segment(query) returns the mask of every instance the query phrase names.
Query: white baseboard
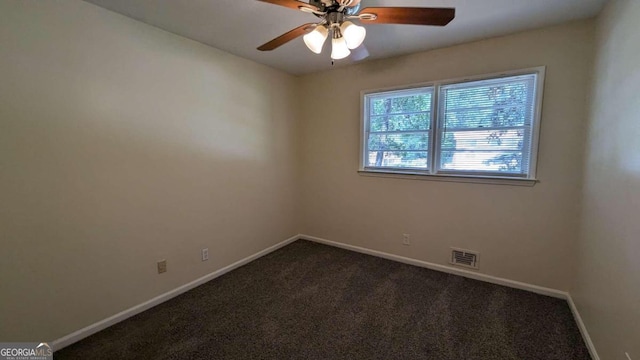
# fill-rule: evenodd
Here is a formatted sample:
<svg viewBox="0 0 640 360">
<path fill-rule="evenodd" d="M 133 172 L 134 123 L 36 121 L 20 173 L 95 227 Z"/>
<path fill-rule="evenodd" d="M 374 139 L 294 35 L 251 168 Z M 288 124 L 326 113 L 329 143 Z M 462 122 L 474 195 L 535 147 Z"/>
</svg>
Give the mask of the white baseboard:
<svg viewBox="0 0 640 360">
<path fill-rule="evenodd" d="M 575 319 L 584 341 L 588 349 L 591 356 L 592 360 L 600 360 L 594 345 L 592 341 L 584 323 L 580 315 L 576 305 L 573 300 L 570 294 L 568 292 L 567 297 L 567 301 Z"/>
<path fill-rule="evenodd" d="M 419 260 L 365 248 L 346 244 L 324 239 L 318 237 L 300 234 L 298 238 L 337 247 L 386 259 L 443 272 L 491 283 L 528 291 L 543 295 L 564 299 L 568 296 L 567 292 L 525 283 L 480 273 Z"/>
<path fill-rule="evenodd" d="M 50 343 L 54 351 L 57 351 L 109 327 L 173 298 L 218 277 L 289 244 L 299 239 L 299 234 L 247 257 L 195 280 L 126 310 L 67 335 Z"/>
</svg>

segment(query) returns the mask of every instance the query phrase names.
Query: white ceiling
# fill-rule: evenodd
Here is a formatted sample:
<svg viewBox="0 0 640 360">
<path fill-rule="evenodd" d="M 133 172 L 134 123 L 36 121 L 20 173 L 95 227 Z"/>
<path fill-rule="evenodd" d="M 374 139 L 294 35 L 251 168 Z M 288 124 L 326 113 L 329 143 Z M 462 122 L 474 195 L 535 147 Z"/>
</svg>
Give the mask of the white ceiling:
<svg viewBox="0 0 640 360">
<path fill-rule="evenodd" d="M 84 0 L 168 31 L 212 46 L 242 57 L 294 74 L 303 74 L 332 68 L 327 44 L 321 55 L 312 54 L 306 47 L 300 37 L 271 52 L 258 52 L 257 47 L 277 36 L 302 24 L 316 21 L 315 16 L 283 7 L 251 0 Z M 403 25 L 367 25 L 367 37 L 364 43 L 371 55 L 368 59 L 382 58 L 443 47 L 479 39 L 511 33 L 595 16 L 607 0 L 362 0 L 362 7 L 379 6 L 456 7 L 456 18 L 446 27 Z M 337 66 L 352 63 L 351 58 L 335 62 Z"/>
</svg>

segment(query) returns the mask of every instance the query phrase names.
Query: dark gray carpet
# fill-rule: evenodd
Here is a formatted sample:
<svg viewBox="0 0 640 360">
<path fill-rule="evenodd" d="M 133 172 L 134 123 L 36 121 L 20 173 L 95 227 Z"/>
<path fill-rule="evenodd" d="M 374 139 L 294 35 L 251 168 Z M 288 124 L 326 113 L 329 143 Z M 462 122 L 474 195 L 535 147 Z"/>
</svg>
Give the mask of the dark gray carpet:
<svg viewBox="0 0 640 360">
<path fill-rule="evenodd" d="M 305 241 L 298 241 L 171 300 L 55 353 L 54 359 L 372 359 L 433 359 L 437 360 L 486 359 L 590 359 L 566 301 L 455 276 Z"/>
</svg>

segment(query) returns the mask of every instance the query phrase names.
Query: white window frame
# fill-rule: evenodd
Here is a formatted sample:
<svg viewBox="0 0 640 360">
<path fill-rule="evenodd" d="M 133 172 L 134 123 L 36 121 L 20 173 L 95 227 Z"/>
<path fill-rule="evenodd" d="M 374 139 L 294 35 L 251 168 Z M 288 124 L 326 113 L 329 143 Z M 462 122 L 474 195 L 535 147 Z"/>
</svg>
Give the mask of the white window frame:
<svg viewBox="0 0 640 360">
<path fill-rule="evenodd" d="M 361 98 L 359 171 L 360 175 L 407 178 L 415 179 L 483 183 L 533 186 L 538 181 L 536 177 L 538 150 L 546 66 L 536 67 L 475 76 L 442 80 L 401 86 L 361 91 Z M 436 164 L 440 156 L 439 145 L 442 124 L 441 113 L 440 90 L 442 86 L 460 83 L 497 79 L 532 74 L 536 74 L 535 90 L 530 145 L 531 151 L 529 159 L 528 176 L 516 176 L 497 173 L 478 173 L 458 171 L 452 172 L 444 170 L 438 171 Z M 378 95 L 390 92 L 416 89 L 433 87 L 433 95 L 431 101 L 431 119 L 429 139 L 428 170 L 412 169 L 396 169 L 388 167 L 367 167 L 367 141 L 369 133 L 369 122 L 367 118 L 368 97 L 372 95 Z"/>
</svg>

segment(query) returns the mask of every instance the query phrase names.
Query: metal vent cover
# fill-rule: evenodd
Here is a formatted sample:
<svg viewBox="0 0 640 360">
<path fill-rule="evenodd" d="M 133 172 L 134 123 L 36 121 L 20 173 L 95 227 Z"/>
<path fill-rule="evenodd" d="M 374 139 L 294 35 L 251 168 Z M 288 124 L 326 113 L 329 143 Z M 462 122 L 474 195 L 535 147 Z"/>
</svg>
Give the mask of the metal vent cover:
<svg viewBox="0 0 640 360">
<path fill-rule="evenodd" d="M 464 249 L 452 248 L 450 263 L 454 265 L 461 266 L 474 269 L 478 269 L 479 256 L 479 252 Z"/>
</svg>

